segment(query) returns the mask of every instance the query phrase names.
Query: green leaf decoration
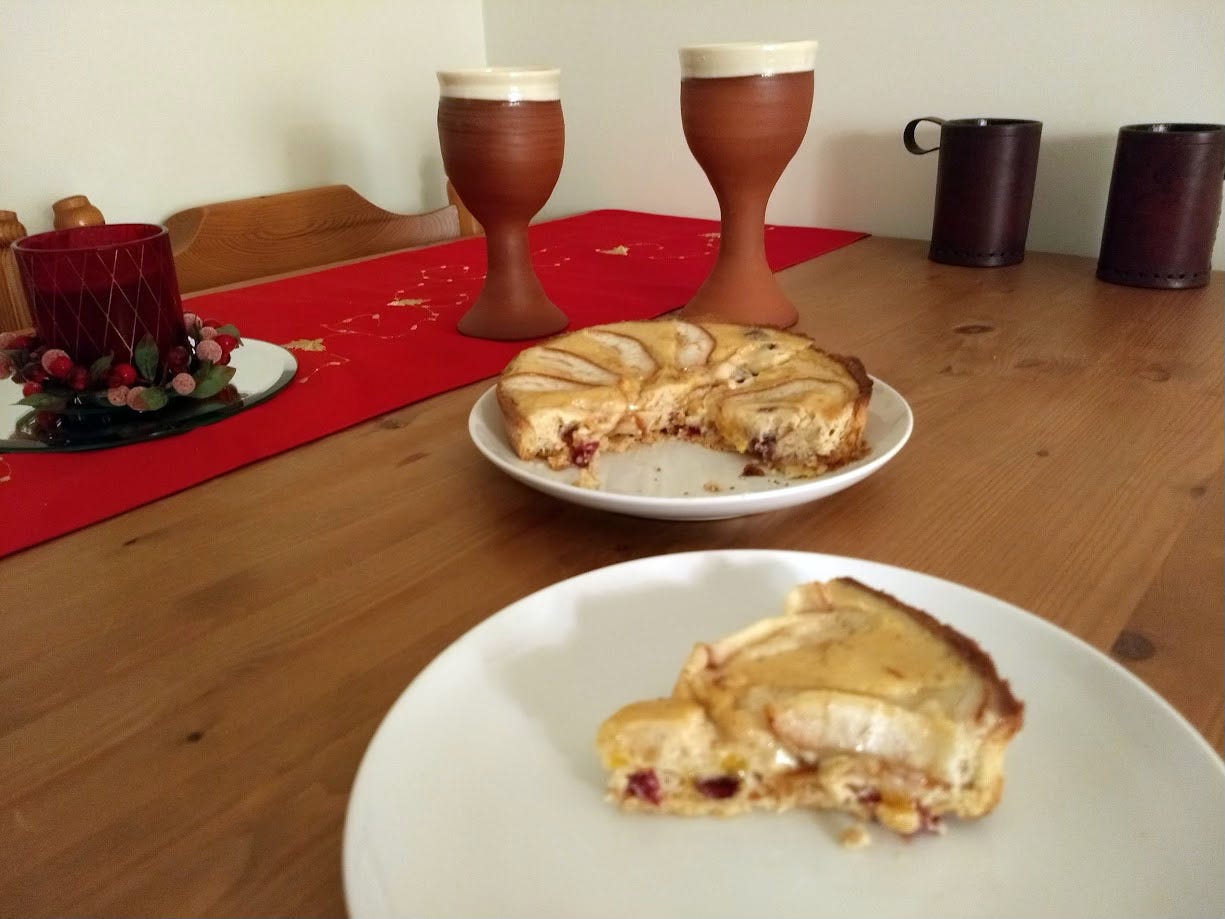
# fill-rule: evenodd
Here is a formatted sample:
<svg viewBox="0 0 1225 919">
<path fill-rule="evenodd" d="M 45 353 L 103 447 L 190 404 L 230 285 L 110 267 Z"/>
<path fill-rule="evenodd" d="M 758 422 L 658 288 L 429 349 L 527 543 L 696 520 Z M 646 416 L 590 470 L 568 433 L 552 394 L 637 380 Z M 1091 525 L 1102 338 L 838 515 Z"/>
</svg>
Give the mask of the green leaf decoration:
<svg viewBox="0 0 1225 919">
<path fill-rule="evenodd" d="M 238 329 L 232 324 L 228 324 L 228 323 L 216 329 L 216 334 L 227 334 L 232 336 L 241 342 L 241 336 Z"/>
<path fill-rule="evenodd" d="M 159 357 L 158 348 L 152 336 L 147 334 L 135 348 L 133 357 L 135 366 L 142 378 L 151 381 L 155 380 L 158 371 Z"/>
<path fill-rule="evenodd" d="M 90 381 L 95 383 L 102 379 L 111 368 L 113 361 L 113 354 L 108 354 L 96 359 L 91 365 L 89 369 L 89 373 Z"/>
<path fill-rule="evenodd" d="M 190 395 L 196 399 L 206 399 L 216 395 L 228 384 L 234 375 L 235 368 L 205 362 L 195 374 L 196 387 Z"/>
<path fill-rule="evenodd" d="M 168 403 L 169 398 L 165 390 L 159 387 L 147 387 L 138 394 L 137 400 L 140 411 L 155 411 L 164 407 Z"/>
<path fill-rule="evenodd" d="M 63 397 L 43 392 L 24 397 L 16 404 L 32 407 L 37 410 L 57 412 L 63 411 L 66 405 L 66 401 Z"/>
</svg>

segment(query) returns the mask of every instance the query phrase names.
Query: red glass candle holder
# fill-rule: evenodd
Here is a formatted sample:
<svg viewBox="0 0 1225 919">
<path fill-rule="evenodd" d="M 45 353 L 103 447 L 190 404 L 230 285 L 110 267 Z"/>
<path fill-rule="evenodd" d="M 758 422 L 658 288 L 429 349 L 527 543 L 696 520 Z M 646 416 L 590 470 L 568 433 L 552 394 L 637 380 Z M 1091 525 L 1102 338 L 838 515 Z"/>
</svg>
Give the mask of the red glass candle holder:
<svg viewBox="0 0 1225 919">
<path fill-rule="evenodd" d="M 71 228 L 28 236 L 12 245 L 37 333 L 48 347 L 65 349 L 77 363 L 88 364 L 109 352 L 116 362 L 130 362 L 136 345 L 149 334 L 162 354 L 177 345 L 187 345 L 181 300 L 167 230 L 160 226 L 140 224 L 114 224 Z"/>
</svg>

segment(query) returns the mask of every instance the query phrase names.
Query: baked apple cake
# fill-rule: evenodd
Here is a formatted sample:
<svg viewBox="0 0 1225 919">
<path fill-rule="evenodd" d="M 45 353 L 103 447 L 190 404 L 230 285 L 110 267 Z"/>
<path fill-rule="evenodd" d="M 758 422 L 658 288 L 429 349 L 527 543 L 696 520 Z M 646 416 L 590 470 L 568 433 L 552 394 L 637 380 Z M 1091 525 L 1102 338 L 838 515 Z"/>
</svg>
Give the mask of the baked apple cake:
<svg viewBox="0 0 1225 919">
<path fill-rule="evenodd" d="M 805 336 L 766 328 L 668 319 L 607 324 L 569 333 L 524 350 L 506 367 L 496 389 L 511 446 L 521 459 L 542 458 L 553 468 L 588 467 L 601 451 L 618 450 L 667 437 L 685 438 L 716 449 L 743 453 L 764 468 L 792 476 L 814 476 L 858 458 L 866 449 L 863 436 L 872 384 L 859 359 L 826 353 Z"/>
<path fill-rule="evenodd" d="M 847 578 L 801 585 L 789 593 L 783 615 L 763 620 L 712 644 L 698 644 L 686 662 L 670 697 L 633 703 L 612 715 L 598 730 L 597 746 L 609 774 L 609 796 L 625 810 L 690 815 L 733 815 L 756 808 L 778 810 L 799 807 L 836 810 L 876 821 L 902 835 L 938 829 L 945 814 L 974 819 L 990 812 L 1002 796 L 1004 750 L 1022 725 L 1023 707 L 997 673 L 993 661 L 975 642 L 925 613 Z"/>
</svg>

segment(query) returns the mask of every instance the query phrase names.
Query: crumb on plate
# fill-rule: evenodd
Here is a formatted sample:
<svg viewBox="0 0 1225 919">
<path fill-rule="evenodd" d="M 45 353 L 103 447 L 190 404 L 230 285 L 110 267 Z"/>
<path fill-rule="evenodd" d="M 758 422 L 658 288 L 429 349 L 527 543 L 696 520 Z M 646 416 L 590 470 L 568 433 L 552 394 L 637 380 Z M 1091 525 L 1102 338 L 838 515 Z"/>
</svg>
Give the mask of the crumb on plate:
<svg viewBox="0 0 1225 919">
<path fill-rule="evenodd" d="M 861 849 L 871 844 L 871 836 L 862 824 L 854 824 L 843 829 L 839 836 L 839 842 L 845 849 Z"/>
</svg>

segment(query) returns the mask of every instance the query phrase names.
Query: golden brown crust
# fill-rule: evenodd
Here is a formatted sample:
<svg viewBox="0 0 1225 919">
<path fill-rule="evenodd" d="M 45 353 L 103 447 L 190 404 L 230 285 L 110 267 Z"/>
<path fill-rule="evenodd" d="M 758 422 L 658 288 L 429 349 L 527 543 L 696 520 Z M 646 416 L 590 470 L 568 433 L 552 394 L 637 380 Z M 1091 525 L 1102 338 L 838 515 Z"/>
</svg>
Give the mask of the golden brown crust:
<svg viewBox="0 0 1225 919">
<path fill-rule="evenodd" d="M 813 347 L 837 363 L 843 366 L 856 382 L 859 390 L 859 397 L 866 404 L 872 393 L 873 383 L 861 360 L 856 357 L 837 354 L 821 349 L 814 344 Z"/>
<path fill-rule="evenodd" d="M 868 409 L 873 389 L 873 382 L 861 360 L 856 357 L 832 353 L 818 348 L 832 360 L 844 367 L 858 385 L 858 394 L 854 407 L 855 423 L 861 431 L 866 427 Z M 867 451 L 867 445 L 861 443 L 859 450 L 848 451 L 851 455 L 836 458 L 840 465 L 857 459 Z"/>
<path fill-rule="evenodd" d="M 520 446 L 523 442 L 522 431 L 528 426 L 502 388 L 498 385 L 495 389 L 496 398 L 504 421 L 508 429 L 508 440 L 516 452 L 520 459 L 527 460 L 532 458 L 531 454 L 525 455 Z"/>
</svg>

